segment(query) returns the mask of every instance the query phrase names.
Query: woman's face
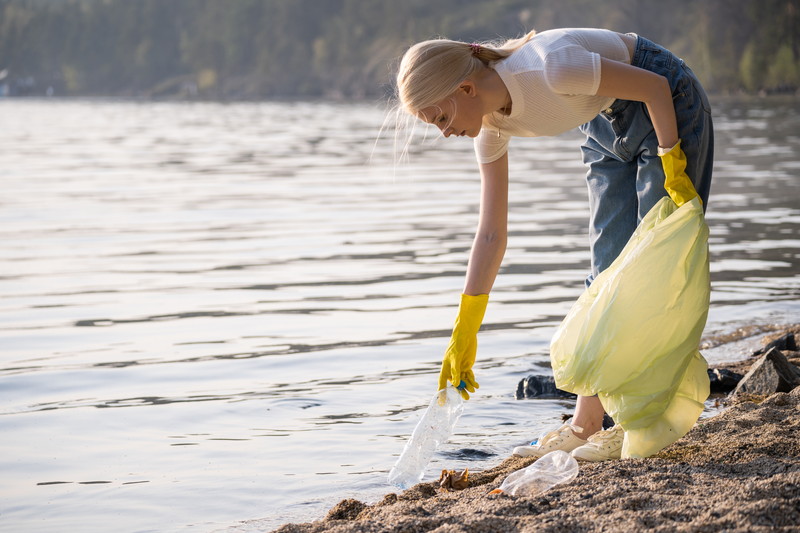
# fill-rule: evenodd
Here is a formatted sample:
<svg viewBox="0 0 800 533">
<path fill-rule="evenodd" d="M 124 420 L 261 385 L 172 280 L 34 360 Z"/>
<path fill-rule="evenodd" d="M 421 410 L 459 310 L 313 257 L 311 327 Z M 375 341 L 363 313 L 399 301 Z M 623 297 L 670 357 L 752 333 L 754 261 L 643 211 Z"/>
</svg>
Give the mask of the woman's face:
<svg viewBox="0 0 800 533">
<path fill-rule="evenodd" d="M 422 120 L 439 128 L 446 138 L 452 135 L 461 136 L 476 137 L 480 132 L 482 125 L 483 115 L 479 99 L 475 97 L 474 86 L 461 86 L 453 95 L 432 106 L 426 108 L 420 111 L 419 115 Z"/>
</svg>

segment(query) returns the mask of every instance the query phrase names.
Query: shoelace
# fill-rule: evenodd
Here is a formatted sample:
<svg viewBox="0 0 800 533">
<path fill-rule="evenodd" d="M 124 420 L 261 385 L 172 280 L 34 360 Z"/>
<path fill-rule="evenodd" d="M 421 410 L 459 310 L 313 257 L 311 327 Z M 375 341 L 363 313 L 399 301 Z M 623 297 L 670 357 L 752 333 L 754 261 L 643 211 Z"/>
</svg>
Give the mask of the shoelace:
<svg viewBox="0 0 800 533">
<path fill-rule="evenodd" d="M 557 444 L 569 436 L 567 432 L 570 429 L 574 434 L 582 431 L 581 427 L 570 424 L 563 424 L 558 430 L 548 433 L 542 438 L 538 440 L 536 445 L 541 447 L 552 441 Z"/>
<path fill-rule="evenodd" d="M 605 445 L 622 438 L 621 431 L 620 427 L 616 426 L 610 429 L 598 432 L 593 435 L 589 437 L 589 441 L 599 445 Z"/>
</svg>

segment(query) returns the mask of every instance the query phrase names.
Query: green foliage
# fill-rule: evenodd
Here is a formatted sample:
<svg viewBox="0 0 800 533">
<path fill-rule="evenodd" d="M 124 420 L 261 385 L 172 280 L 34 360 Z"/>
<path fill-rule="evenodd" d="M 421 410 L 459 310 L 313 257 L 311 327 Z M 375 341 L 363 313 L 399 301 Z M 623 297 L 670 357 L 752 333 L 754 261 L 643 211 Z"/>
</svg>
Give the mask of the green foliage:
<svg viewBox="0 0 800 533">
<path fill-rule="evenodd" d="M 39 89 L 53 85 L 57 93 L 228 98 L 298 97 L 371 98 L 390 92 L 394 69 L 405 48 L 416 41 L 441 36 L 464 40 L 495 40 L 522 35 L 531 28 L 542 30 L 555 27 L 603 27 L 624 32 L 635 32 L 667 46 L 686 59 L 710 91 L 796 90 L 800 85 L 800 0 L 561 0 L 311 0 L 0 0 L 0 70 L 7 69 L 11 78 L 35 76 Z"/>
<path fill-rule="evenodd" d="M 800 86 L 800 62 L 792 49 L 787 43 L 780 47 L 767 71 L 766 83 L 768 87 L 796 87 Z"/>
</svg>

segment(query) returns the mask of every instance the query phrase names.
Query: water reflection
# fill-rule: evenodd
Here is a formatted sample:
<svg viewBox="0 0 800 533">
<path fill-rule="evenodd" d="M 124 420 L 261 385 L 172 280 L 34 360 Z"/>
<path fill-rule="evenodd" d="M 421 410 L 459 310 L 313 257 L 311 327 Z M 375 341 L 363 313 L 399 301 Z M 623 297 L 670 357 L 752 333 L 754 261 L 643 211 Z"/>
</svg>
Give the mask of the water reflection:
<svg viewBox="0 0 800 533">
<path fill-rule="evenodd" d="M 132 530 L 186 530 L 198 522 L 224 528 L 243 519 L 269 517 L 253 525 L 266 530 L 283 520 L 313 517 L 343 497 L 378 498 L 387 490 L 384 477 L 433 391 L 438 365 L 450 330 L 477 216 L 480 185 L 469 142 L 429 139 L 416 146 L 410 163 L 395 168 L 391 142 L 373 142 L 384 117 L 369 105 L 289 104 L 204 104 L 0 101 L 7 134 L 0 150 L 5 169 L 0 206 L 0 343 L 0 429 L 4 438 L 0 487 L 8 510 L 3 521 L 13 530 L 103 530 L 105 508 Z M 554 139 L 516 139 L 512 147 L 509 248 L 487 312 L 476 373 L 482 389 L 469 403 L 456 436 L 430 467 L 479 470 L 496 462 L 572 409 L 564 400 L 514 401 L 517 380 L 531 373 L 546 373 L 549 336 L 580 293 L 589 267 L 586 234 L 587 203 L 577 134 Z M 800 163 L 800 115 L 793 100 L 728 101 L 717 103 L 717 160 L 709 212 L 713 286 L 706 354 L 713 362 L 738 356 L 712 340 L 744 325 L 768 328 L 800 319 Z M 51 502 L 42 522 L 42 501 Z"/>
</svg>

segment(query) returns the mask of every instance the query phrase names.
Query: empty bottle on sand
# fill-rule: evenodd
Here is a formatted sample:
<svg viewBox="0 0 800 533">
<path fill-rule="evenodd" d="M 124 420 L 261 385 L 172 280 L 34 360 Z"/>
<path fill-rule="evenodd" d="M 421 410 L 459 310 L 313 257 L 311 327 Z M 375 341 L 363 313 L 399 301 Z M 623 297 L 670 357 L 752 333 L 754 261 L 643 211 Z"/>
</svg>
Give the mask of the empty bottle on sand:
<svg viewBox="0 0 800 533">
<path fill-rule="evenodd" d="M 556 450 L 541 457 L 537 461 L 523 469 L 512 473 L 503 481 L 499 488 L 491 493 L 504 493 L 511 496 L 533 496 L 549 489 L 558 484 L 566 483 L 574 479 L 578 474 L 579 467 L 577 461 L 569 454 L 562 450 Z"/>
<path fill-rule="evenodd" d="M 397 462 L 389 473 L 388 482 L 392 485 L 404 490 L 418 483 L 422 480 L 426 468 L 437 448 L 449 439 L 459 418 L 463 412 L 464 401 L 455 386 L 448 385 L 446 389 L 442 389 L 434 395 L 429 405 L 405 446 Z"/>
</svg>

